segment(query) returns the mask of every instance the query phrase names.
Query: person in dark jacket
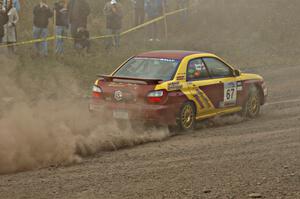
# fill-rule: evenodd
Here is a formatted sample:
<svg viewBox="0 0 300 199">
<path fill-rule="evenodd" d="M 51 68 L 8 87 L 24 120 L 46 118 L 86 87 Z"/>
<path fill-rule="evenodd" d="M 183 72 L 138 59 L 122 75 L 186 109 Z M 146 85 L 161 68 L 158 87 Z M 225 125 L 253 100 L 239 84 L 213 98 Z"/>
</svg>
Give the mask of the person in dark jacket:
<svg viewBox="0 0 300 199">
<path fill-rule="evenodd" d="M 90 13 L 90 9 L 89 4 L 85 1 L 87 0 L 70 0 L 67 7 L 69 15 L 69 21 L 71 33 L 72 37 L 75 37 L 78 28 L 81 27 L 87 28 L 87 19 Z"/>
<path fill-rule="evenodd" d="M 120 45 L 120 34 L 122 26 L 122 17 L 123 19 L 122 7 L 120 3 L 115 0 L 109 0 L 105 5 L 104 9 L 104 13 L 106 17 L 106 28 L 109 30 L 109 34 L 113 35 L 113 37 L 109 39 L 107 45 L 106 44 L 106 49 L 110 48 L 111 46 L 115 46 L 117 49 Z"/>
<path fill-rule="evenodd" d="M 54 4 L 54 8 L 56 15 L 56 46 L 55 53 L 58 55 L 62 55 L 64 51 L 64 41 L 63 37 L 67 35 L 68 23 L 68 10 L 66 9 L 66 5 L 64 0 L 60 0 Z"/>
<path fill-rule="evenodd" d="M 37 54 L 43 56 L 47 56 L 48 54 L 48 44 L 46 40 L 46 39 L 48 35 L 48 29 L 49 17 L 50 19 L 53 15 L 53 13 L 49 7 L 46 3 L 46 0 L 41 0 L 39 4 L 34 7 L 33 14 L 33 35 L 34 39 L 45 39 L 45 41 L 35 43 L 35 47 L 37 51 Z"/>
<path fill-rule="evenodd" d="M 79 27 L 75 36 L 75 48 L 77 52 L 78 52 L 81 56 L 84 51 L 85 49 L 88 54 L 90 49 L 89 33 L 87 29 L 83 27 Z"/>
<path fill-rule="evenodd" d="M 2 0 L 0 0 L 0 44 L 2 43 L 4 35 L 4 26 L 8 21 L 8 17 L 5 7 L 4 8 Z"/>
</svg>

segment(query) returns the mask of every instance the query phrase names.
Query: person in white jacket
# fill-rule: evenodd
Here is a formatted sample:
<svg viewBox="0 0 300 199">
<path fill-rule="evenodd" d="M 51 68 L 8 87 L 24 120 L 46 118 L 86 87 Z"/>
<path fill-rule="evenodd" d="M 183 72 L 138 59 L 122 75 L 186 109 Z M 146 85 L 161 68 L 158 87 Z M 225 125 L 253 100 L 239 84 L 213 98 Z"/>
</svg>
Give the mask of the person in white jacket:
<svg viewBox="0 0 300 199">
<path fill-rule="evenodd" d="M 8 21 L 4 26 L 4 33 L 3 42 L 9 45 L 8 47 L 8 51 L 11 53 L 15 53 L 15 48 L 13 44 L 17 42 L 17 38 L 16 25 L 19 19 L 18 13 L 16 9 L 13 5 L 13 4 L 12 0 L 7 0 L 8 5 L 7 9 Z"/>
</svg>

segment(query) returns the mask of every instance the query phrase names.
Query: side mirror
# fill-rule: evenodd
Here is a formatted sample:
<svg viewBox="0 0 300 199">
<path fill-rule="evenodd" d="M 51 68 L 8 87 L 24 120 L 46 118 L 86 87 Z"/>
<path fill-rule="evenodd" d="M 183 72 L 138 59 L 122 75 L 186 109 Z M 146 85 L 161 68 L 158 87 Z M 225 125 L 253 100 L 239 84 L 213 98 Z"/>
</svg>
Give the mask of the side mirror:
<svg viewBox="0 0 300 199">
<path fill-rule="evenodd" d="M 236 76 L 236 77 L 241 75 L 241 71 L 237 69 L 234 69 L 234 76 Z"/>
</svg>

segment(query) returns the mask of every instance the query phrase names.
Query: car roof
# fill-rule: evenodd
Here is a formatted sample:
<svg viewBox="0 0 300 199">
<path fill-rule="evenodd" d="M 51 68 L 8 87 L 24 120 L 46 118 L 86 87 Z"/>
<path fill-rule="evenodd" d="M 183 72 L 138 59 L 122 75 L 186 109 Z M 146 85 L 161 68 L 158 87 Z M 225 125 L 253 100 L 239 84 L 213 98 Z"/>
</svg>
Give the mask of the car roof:
<svg viewBox="0 0 300 199">
<path fill-rule="evenodd" d="M 158 51 L 152 51 L 146 52 L 136 55 L 136 57 L 140 57 L 155 58 L 171 59 L 175 59 L 180 60 L 187 56 L 195 54 L 206 54 L 206 52 L 197 51 L 193 51 L 175 50 L 160 50 Z"/>
</svg>

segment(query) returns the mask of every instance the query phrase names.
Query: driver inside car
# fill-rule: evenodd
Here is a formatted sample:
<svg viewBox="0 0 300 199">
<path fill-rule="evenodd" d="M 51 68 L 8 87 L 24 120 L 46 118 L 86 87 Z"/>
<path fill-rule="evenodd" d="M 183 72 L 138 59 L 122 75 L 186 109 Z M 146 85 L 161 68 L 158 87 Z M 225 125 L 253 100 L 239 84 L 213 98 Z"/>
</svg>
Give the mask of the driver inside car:
<svg viewBox="0 0 300 199">
<path fill-rule="evenodd" d="M 199 78 L 201 75 L 201 68 L 197 67 L 197 64 L 192 62 L 192 64 L 191 62 L 188 68 L 187 76 L 189 80 L 191 80 Z"/>
</svg>

